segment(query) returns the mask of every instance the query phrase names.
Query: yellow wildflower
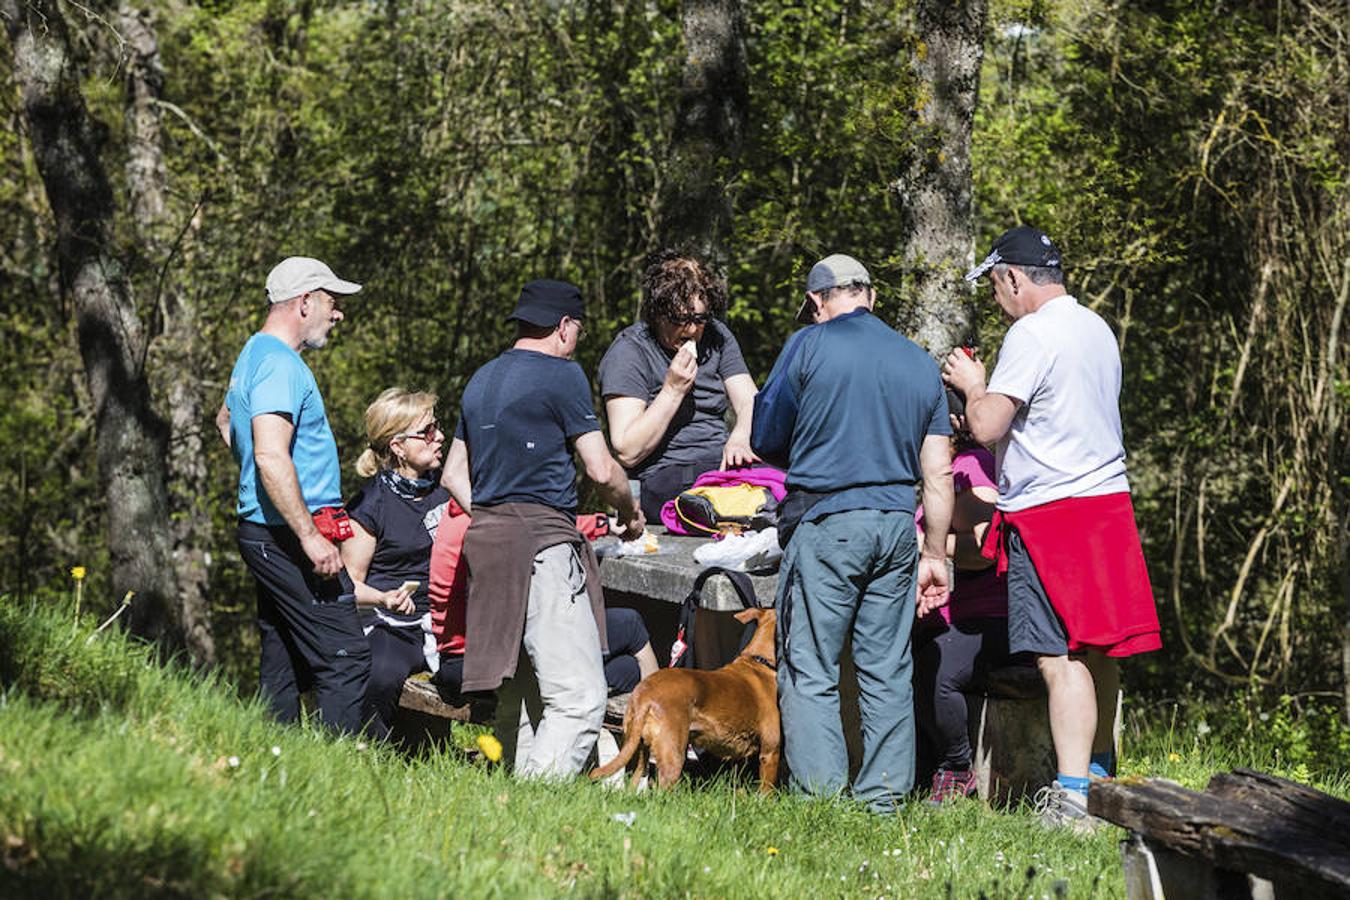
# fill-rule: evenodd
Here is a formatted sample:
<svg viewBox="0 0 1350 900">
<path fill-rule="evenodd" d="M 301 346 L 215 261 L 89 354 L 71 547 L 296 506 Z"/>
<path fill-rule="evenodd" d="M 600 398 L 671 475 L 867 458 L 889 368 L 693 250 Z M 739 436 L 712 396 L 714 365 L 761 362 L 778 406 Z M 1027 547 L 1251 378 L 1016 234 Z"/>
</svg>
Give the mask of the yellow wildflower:
<svg viewBox="0 0 1350 900">
<path fill-rule="evenodd" d="M 86 575 L 86 568 L 83 566 L 75 566 L 70 569 L 71 576 L 77 581 L 82 581 Z"/>
<path fill-rule="evenodd" d="M 499 740 L 494 736 L 490 734 L 482 734 L 477 737 L 476 742 L 478 747 L 485 757 L 491 762 L 495 763 L 500 761 L 503 749 Z"/>
<path fill-rule="evenodd" d="M 1182 756 L 1178 753 L 1174 752 L 1170 752 L 1168 755 L 1168 761 L 1174 763 L 1182 761 Z"/>
<path fill-rule="evenodd" d="M 780 850 L 776 847 L 770 846 L 765 849 L 768 856 L 775 856 L 779 855 Z"/>
</svg>

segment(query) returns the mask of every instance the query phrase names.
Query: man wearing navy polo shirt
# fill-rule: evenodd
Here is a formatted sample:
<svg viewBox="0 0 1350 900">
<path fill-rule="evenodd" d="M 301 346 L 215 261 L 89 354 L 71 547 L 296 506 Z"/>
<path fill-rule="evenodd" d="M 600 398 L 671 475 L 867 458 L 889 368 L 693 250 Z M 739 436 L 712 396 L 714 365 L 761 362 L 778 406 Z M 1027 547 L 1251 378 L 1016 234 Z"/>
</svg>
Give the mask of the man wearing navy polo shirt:
<svg viewBox="0 0 1350 900">
<path fill-rule="evenodd" d="M 561 281 L 537 280 L 526 284 L 510 317 L 518 332 L 512 347 L 477 370 L 463 391 L 459 419 L 441 480 L 473 519 L 465 537 L 464 556 L 470 575 L 467 603 L 463 691 L 498 690 L 497 734 L 510 749 L 517 776 L 558 779 L 579 774 L 599 734 L 608 693 L 601 654 L 606 644 L 604 608 L 595 554 L 576 528 L 577 501 L 575 451 L 603 501 L 617 508 L 625 539 L 637 539 L 644 525 L 621 466 L 612 456 L 598 425 L 587 376 L 572 358 L 583 328 L 584 308 L 578 287 Z"/>
<path fill-rule="evenodd" d="M 914 779 L 914 726 L 909 635 L 916 610 L 916 568 L 919 614 L 947 602 L 945 543 L 954 499 L 947 437 L 951 431 L 943 386 L 934 360 L 871 313 L 876 298 L 868 272 L 856 259 L 836 253 L 812 267 L 797 320 L 809 326 L 790 336 L 755 404 L 750 447 L 765 460 L 786 469 L 789 494 L 780 508 L 780 540 L 786 540 L 778 590 L 778 685 L 785 753 L 795 791 L 822 796 L 838 795 L 847 787 L 848 761 L 839 708 L 840 657 L 850 635 L 860 690 L 864 758 L 852 794 L 879 814 L 895 812 Z M 917 485 L 922 481 L 926 524 L 922 552 L 918 549 L 914 517 Z"/>
<path fill-rule="evenodd" d="M 247 341 L 235 364 L 216 424 L 240 465 L 237 511 L 240 554 L 257 581 L 258 623 L 261 637 L 260 689 L 279 721 L 293 722 L 299 714 L 299 693 L 314 687 L 322 722 L 337 731 L 357 732 L 364 723 L 361 708 L 370 669 L 370 651 L 357 617 L 353 584 L 343 568 L 335 542 L 345 538 L 338 453 L 317 383 L 299 351 L 323 348 L 333 327 L 344 318 L 340 298 L 359 292 L 361 285 L 338 278 L 326 264 L 308 257 L 288 257 L 270 271 L 266 285 L 269 307 L 265 325 Z"/>
</svg>

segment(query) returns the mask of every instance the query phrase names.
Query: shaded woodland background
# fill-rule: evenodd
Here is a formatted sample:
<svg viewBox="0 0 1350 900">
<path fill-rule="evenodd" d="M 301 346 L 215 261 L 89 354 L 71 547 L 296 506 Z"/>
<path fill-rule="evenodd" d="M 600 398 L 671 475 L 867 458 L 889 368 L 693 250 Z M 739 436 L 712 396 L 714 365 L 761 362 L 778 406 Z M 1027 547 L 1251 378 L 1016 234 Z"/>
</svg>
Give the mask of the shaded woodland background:
<svg viewBox="0 0 1350 900">
<path fill-rule="evenodd" d="M 612 334 L 634 318 L 642 257 L 664 244 L 691 247 L 717 261 L 730 280 L 730 321 L 760 382 L 788 333 L 806 268 L 833 250 L 858 255 L 880 281 L 881 315 L 934 352 L 975 336 L 992 360 L 1003 328 L 985 290 L 970 294 L 958 274 L 1005 226 L 1028 221 L 1051 232 L 1065 252 L 1071 290 L 1117 329 L 1126 369 L 1122 404 L 1135 500 L 1168 646 L 1130 676 L 1151 695 L 1287 694 L 1350 708 L 1350 486 L 1346 305 L 1350 295 L 1350 3 L 1036 0 L 756 3 L 737 0 L 497 2 L 76 2 L 0 0 L 7 38 L 0 46 L 0 342 L 0 592 L 59 600 L 69 592 L 69 566 L 88 566 L 94 612 L 106 613 L 133 588 L 132 628 L 252 686 L 253 589 L 232 545 L 236 467 L 210 425 L 238 348 L 263 319 L 265 272 L 284 254 L 316 255 L 366 286 L 326 350 L 311 354 L 352 486 L 364 405 L 393 383 L 438 391 L 447 423 L 469 374 L 508 342 L 504 315 L 524 280 L 549 275 L 582 284 L 593 319 L 578 358 L 592 373 Z"/>
</svg>

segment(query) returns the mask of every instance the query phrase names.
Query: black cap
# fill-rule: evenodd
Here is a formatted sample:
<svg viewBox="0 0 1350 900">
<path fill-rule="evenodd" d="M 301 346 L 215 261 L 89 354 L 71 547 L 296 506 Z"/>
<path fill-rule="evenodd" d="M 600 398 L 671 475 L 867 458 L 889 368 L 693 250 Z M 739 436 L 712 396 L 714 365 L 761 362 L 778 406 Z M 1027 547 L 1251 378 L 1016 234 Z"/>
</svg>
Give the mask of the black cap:
<svg viewBox="0 0 1350 900">
<path fill-rule="evenodd" d="M 989 254 L 979 265 L 965 274 L 965 281 L 974 282 L 997 264 L 1001 264 L 1054 268 L 1061 267 L 1061 254 L 1059 250 L 1045 233 L 1033 227 L 1024 225 L 1009 229 L 995 241 Z"/>
<path fill-rule="evenodd" d="M 579 320 L 584 318 L 584 306 L 579 288 L 567 282 L 545 279 L 539 279 L 528 283 L 523 287 L 515 308 L 507 318 L 519 320 L 536 326 L 547 327 L 555 326 L 565 317 Z"/>
</svg>

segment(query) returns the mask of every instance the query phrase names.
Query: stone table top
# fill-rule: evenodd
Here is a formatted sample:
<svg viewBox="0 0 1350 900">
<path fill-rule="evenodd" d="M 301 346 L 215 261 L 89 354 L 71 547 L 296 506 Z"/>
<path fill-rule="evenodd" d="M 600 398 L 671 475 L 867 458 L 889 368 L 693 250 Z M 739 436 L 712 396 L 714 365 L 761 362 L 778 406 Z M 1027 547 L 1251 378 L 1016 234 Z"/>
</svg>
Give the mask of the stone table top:
<svg viewBox="0 0 1350 900">
<path fill-rule="evenodd" d="M 596 542 L 596 550 L 602 554 L 600 565 L 601 582 L 604 589 L 632 594 L 676 604 L 682 603 L 692 588 L 696 577 L 704 567 L 693 558 L 694 549 L 707 542 L 705 538 L 680 536 L 662 533 L 658 537 L 661 552 L 636 556 L 603 556 L 604 548 L 617 538 L 604 538 Z M 737 611 L 743 608 L 738 595 L 728 579 L 722 576 L 714 576 L 705 583 L 702 594 L 704 608 L 716 610 Z M 772 606 L 776 595 L 777 574 L 749 576 L 760 606 Z"/>
</svg>

